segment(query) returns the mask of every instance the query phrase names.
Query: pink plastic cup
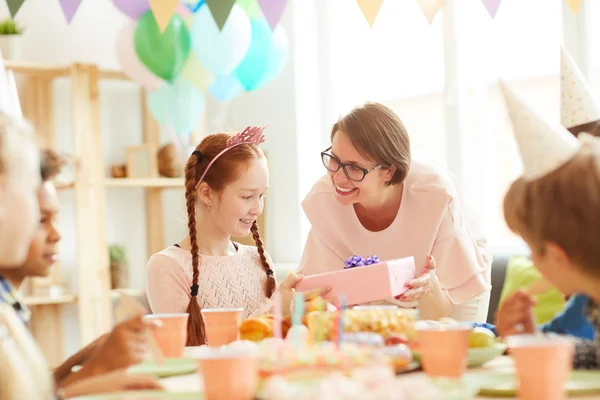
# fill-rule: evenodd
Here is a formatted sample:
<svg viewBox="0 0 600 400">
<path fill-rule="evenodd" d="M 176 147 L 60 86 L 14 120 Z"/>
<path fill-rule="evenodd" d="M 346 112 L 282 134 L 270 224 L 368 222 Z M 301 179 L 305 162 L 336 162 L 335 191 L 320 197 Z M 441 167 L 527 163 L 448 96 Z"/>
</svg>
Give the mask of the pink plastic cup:
<svg viewBox="0 0 600 400">
<path fill-rule="evenodd" d="M 188 313 L 168 313 L 166 314 L 151 314 L 144 317 L 144 319 L 159 320 L 162 322 L 162 326 L 153 329 L 154 335 L 164 357 L 169 358 L 179 358 L 183 357 L 184 348 L 186 348 Z"/>
<path fill-rule="evenodd" d="M 564 400 L 567 396 L 565 386 L 571 372 L 574 348 L 573 342 L 566 338 L 555 336 L 547 336 L 534 334 L 518 335 L 508 337 L 506 341 L 509 348 L 509 352 L 515 361 L 518 383 L 518 398 L 522 400 Z"/>
<path fill-rule="evenodd" d="M 204 350 L 199 359 L 199 370 L 203 378 L 204 384 L 204 394 L 206 400 L 254 400 L 259 380 L 259 359 L 257 355 L 246 353 L 240 351 L 236 352 L 231 351 L 227 352 L 219 351 L 219 348 L 212 348 Z"/>
<path fill-rule="evenodd" d="M 421 362 L 424 370 L 430 377 L 434 377 L 461 378 L 465 371 L 467 364 L 469 334 L 473 327 L 468 324 L 457 323 L 452 325 L 428 324 L 419 324 L 417 327 L 419 333 L 420 351 Z"/>
<path fill-rule="evenodd" d="M 216 308 L 214 309 L 202 309 L 201 311 L 205 326 L 206 339 L 208 346 L 219 346 L 226 345 L 239 339 L 239 329 L 243 308 Z"/>
</svg>

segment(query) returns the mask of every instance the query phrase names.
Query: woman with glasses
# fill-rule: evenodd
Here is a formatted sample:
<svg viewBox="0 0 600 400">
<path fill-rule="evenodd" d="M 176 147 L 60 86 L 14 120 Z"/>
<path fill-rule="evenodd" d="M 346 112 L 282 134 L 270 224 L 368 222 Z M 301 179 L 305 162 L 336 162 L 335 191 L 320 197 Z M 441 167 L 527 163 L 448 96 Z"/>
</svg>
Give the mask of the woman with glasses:
<svg viewBox="0 0 600 400">
<path fill-rule="evenodd" d="M 331 136 L 332 145 L 320 155 L 328 174 L 316 182 L 302 204 L 312 227 L 300 262 L 299 273 L 309 275 L 342 269 L 347 258 L 354 255 L 366 256 L 377 255 L 382 261 L 414 255 L 417 266 L 417 278 L 407 284 L 408 289 L 402 296 L 387 301 L 406 307 L 418 307 L 422 319 L 436 319 L 449 317 L 462 321 L 485 322 L 489 305 L 491 257 L 483 237 L 476 234 L 466 217 L 456 184 L 449 172 L 436 165 L 412 159 L 408 134 L 398 116 L 382 104 L 368 103 L 351 111 L 333 126 Z"/>
</svg>

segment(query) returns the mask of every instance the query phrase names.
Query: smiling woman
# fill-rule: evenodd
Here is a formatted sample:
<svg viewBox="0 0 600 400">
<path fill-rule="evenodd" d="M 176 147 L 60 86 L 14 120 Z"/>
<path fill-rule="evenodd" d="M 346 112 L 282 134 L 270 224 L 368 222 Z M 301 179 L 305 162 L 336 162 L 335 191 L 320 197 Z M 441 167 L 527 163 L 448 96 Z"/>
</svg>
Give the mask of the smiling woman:
<svg viewBox="0 0 600 400">
<path fill-rule="evenodd" d="M 489 303 L 491 258 L 485 240 L 473 230 L 462 207 L 458 189 L 450 173 L 435 165 L 411 159 L 410 140 L 403 123 L 389 108 L 377 103 L 368 103 L 353 110 L 334 125 L 331 134 L 332 146 L 322 153 L 322 160 L 328 174 L 318 181 L 303 202 L 303 208 L 311 224 L 311 229 L 298 272 L 310 275 L 344 268 L 344 259 L 356 254 L 376 254 L 383 260 L 413 256 L 419 265 L 417 278 L 406 285 L 410 288 L 401 298 L 388 300 L 406 307 L 418 306 L 422 319 L 436 319 L 447 316 L 460 320 L 485 322 Z"/>
</svg>

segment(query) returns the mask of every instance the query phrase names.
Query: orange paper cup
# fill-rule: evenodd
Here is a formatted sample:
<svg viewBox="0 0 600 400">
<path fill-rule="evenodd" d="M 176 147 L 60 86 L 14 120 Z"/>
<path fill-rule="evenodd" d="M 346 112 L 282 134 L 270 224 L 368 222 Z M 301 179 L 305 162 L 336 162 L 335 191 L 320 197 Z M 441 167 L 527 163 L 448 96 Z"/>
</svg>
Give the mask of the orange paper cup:
<svg viewBox="0 0 600 400">
<path fill-rule="evenodd" d="M 158 320 L 162 321 L 162 326 L 153 328 L 154 335 L 165 358 L 179 358 L 183 357 L 183 352 L 185 347 L 187 336 L 187 331 L 188 313 L 167 313 L 165 314 L 151 314 L 144 317 L 145 319 Z"/>
<path fill-rule="evenodd" d="M 239 339 L 239 326 L 241 322 L 241 316 L 244 308 L 215 308 L 213 309 L 202 309 L 201 311 L 204 322 L 206 335 L 206 341 L 209 346 L 219 346 L 226 345 Z"/>
<path fill-rule="evenodd" d="M 515 362 L 518 381 L 518 398 L 522 400 L 561 400 L 567 398 L 565 386 L 572 368 L 574 345 L 572 341 L 566 338 L 555 336 L 548 336 L 532 334 L 518 335 L 508 337 L 506 341 L 509 348 L 509 352 Z"/>
<path fill-rule="evenodd" d="M 465 371 L 467 366 L 468 344 L 469 334 L 472 329 L 472 325 L 459 323 L 451 325 L 422 325 L 418 327 L 420 347 L 420 356 L 424 371 L 431 377 L 461 378 Z"/>
<path fill-rule="evenodd" d="M 202 353 L 199 362 L 199 370 L 203 378 L 204 384 L 204 395 L 206 400 L 250 400 L 254 399 L 258 385 L 259 379 L 259 360 L 257 356 L 241 352 L 219 352 L 218 349 L 212 348 Z"/>
</svg>

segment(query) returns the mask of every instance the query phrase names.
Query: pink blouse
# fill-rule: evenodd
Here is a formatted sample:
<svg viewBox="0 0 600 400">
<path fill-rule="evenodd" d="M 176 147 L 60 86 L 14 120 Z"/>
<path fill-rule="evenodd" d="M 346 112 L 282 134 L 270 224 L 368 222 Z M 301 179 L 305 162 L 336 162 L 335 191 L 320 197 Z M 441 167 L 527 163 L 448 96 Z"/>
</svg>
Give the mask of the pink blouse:
<svg viewBox="0 0 600 400">
<path fill-rule="evenodd" d="M 197 298 L 201 308 L 244 308 L 244 318 L 256 314 L 266 312 L 270 306 L 265 292 L 267 275 L 261 264 L 257 249 L 252 246 L 247 246 L 236 243 L 238 250 L 235 255 L 225 256 L 211 256 L 201 255 L 200 260 L 198 285 L 199 289 Z M 192 284 L 192 259 L 190 251 L 174 246 L 170 246 L 150 258 L 147 264 L 147 294 L 152 313 L 177 313 L 186 311 L 191 296 L 190 291 Z M 272 261 L 267 254 L 268 262 L 272 265 Z"/>
<path fill-rule="evenodd" d="M 440 167 L 433 164 L 413 160 L 407 177 L 404 183 L 402 202 L 395 220 L 388 228 L 378 232 L 369 231 L 362 226 L 352 206 L 342 206 L 335 201 L 330 177 L 326 176 L 318 181 L 302 203 L 305 213 L 312 225 L 298 271 L 308 275 L 342 269 L 345 259 L 353 255 L 369 256 L 376 255 L 383 260 L 414 256 L 418 273 L 424 265 L 427 255 L 431 254 L 437 261 L 437 275 L 442 287 L 455 307 L 483 293 L 490 291 L 490 275 L 492 258 L 484 238 L 474 232 L 473 227 L 466 218 L 456 184 L 450 174 Z"/>
</svg>

